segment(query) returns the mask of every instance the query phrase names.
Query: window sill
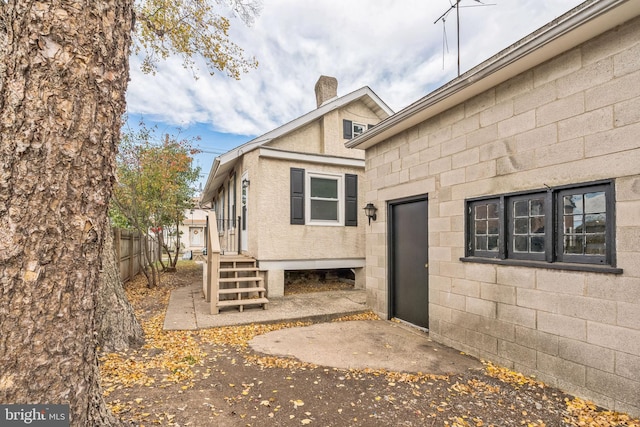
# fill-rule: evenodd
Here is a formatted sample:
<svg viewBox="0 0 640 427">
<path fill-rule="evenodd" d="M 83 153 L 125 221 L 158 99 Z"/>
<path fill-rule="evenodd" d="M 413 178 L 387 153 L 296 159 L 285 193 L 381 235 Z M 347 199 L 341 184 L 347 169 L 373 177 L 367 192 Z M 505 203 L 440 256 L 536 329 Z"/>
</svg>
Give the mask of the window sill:
<svg viewBox="0 0 640 427">
<path fill-rule="evenodd" d="M 305 225 L 312 226 L 332 227 L 342 227 L 345 225 L 340 223 L 334 222 L 323 222 L 309 221 L 305 223 L 307 224 Z"/>
<path fill-rule="evenodd" d="M 622 274 L 623 270 L 620 268 L 602 265 L 590 264 L 564 263 L 560 262 L 551 263 L 542 261 L 534 261 L 507 259 L 488 258 L 476 257 L 461 257 L 460 261 L 465 262 L 502 265 L 509 266 L 515 266 L 550 269 L 588 272 L 610 274 Z"/>
</svg>

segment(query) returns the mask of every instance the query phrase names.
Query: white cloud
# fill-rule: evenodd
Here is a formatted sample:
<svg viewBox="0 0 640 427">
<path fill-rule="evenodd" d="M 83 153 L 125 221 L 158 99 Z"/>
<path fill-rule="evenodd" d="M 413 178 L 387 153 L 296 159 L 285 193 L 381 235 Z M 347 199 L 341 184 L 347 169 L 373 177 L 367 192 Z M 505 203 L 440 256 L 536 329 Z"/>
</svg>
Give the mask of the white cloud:
<svg viewBox="0 0 640 427">
<path fill-rule="evenodd" d="M 184 127 L 196 123 L 206 123 L 219 132 L 257 136 L 316 108 L 313 87 L 321 73 L 338 78 L 338 94 L 342 95 L 368 85 L 396 112 L 456 76 L 456 41 L 455 10 L 446 19 L 446 31 L 449 47 L 443 71 L 443 24 L 433 22 L 451 6 L 448 0 L 348 0 L 320 0 L 313 2 L 290 0 L 265 0 L 261 15 L 249 29 L 238 20 L 233 21 L 231 39 L 245 49 L 245 53 L 258 59 L 260 65 L 237 81 L 220 74 L 211 77 L 204 70 L 195 81 L 190 71 L 183 68 L 179 59 L 173 59 L 161 64 L 155 77 L 142 74 L 134 57 L 131 62 L 132 69 L 128 95 L 128 108 L 131 115 L 142 115 L 156 121 Z M 578 4 L 579 0 L 485 0 L 495 6 L 460 8 L 462 72 L 474 66 Z M 462 0 L 462 5 L 473 6 L 479 4 L 471 0 Z"/>
</svg>

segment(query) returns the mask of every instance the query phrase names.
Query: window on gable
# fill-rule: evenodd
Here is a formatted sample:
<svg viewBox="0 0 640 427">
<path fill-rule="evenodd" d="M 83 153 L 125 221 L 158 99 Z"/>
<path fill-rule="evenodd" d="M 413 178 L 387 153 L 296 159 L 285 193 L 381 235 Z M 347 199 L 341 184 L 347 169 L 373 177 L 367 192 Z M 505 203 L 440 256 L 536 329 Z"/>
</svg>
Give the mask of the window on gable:
<svg viewBox="0 0 640 427">
<path fill-rule="evenodd" d="M 467 255 L 475 257 L 589 264 L 599 264 L 613 266 L 614 262 L 613 186 L 611 182 L 579 185 L 524 193 L 503 195 L 469 201 L 467 212 Z"/>
<path fill-rule="evenodd" d="M 368 129 L 372 128 L 374 126 L 365 124 L 354 122 L 350 120 L 343 120 L 343 139 L 351 139 L 363 133 Z"/>
<path fill-rule="evenodd" d="M 352 133 L 353 137 L 355 137 L 363 133 L 367 129 L 366 125 L 354 122 L 352 124 Z"/>
</svg>

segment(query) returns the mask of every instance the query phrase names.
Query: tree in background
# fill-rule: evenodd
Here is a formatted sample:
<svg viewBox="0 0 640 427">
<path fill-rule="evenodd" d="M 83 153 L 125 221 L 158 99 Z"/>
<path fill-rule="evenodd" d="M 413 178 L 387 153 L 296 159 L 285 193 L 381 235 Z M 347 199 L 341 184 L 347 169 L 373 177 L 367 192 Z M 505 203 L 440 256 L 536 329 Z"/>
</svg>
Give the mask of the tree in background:
<svg viewBox="0 0 640 427">
<path fill-rule="evenodd" d="M 195 70 L 194 58 L 197 52 L 205 61 L 208 72 L 212 74 L 217 70 L 223 70 L 231 77 L 239 79 L 242 73 L 258 66 L 255 58 L 245 58 L 243 50 L 229 39 L 230 19 L 215 13 L 216 6 L 207 0 L 146 0 L 136 5 L 136 37 L 134 41 L 134 52 L 143 56 L 142 71 L 150 73 L 155 72 L 159 61 L 172 56 L 182 57 L 184 67 Z M 253 22 L 253 18 L 260 13 L 261 3 L 255 0 L 228 0 L 226 2 L 240 19 L 249 25 Z"/>
<path fill-rule="evenodd" d="M 122 138 L 117 159 L 117 182 L 114 188 L 111 216 L 117 225 L 135 229 L 144 238 L 143 252 L 149 266 L 144 271 L 150 287 L 155 287 L 159 279 L 157 266 L 154 262 L 154 254 L 150 252 L 147 242 L 150 232 L 154 234 L 156 244 L 164 249 L 169 256 L 171 268 L 175 268 L 177 260 L 177 246 L 175 257 L 171 258 L 169 247 L 163 236 L 163 231 L 173 227 L 177 228 L 184 218 L 184 210 L 193 208 L 193 198 L 196 192 L 193 186 L 199 175 L 200 169 L 192 167 L 193 156 L 197 151 L 193 149 L 189 140 L 180 140 L 167 134 L 160 144 L 153 143 L 153 130 L 147 129 L 142 122 L 138 131 L 125 133 Z"/>
<path fill-rule="evenodd" d="M 130 0 L 53 0 L 45 2 L 2 0 L 0 4 L 0 367 L 0 403 L 69 403 L 71 426 L 111 426 L 122 425 L 105 406 L 100 388 L 95 334 L 99 276 L 103 246 L 108 228 L 107 211 L 114 181 L 115 157 L 129 76 L 128 63 L 133 37 L 144 47 L 142 40 L 156 38 L 162 46 L 169 47 L 189 60 L 203 53 L 210 71 L 218 70 L 236 78 L 247 69 L 242 52 L 226 52 L 222 42 L 228 39 L 228 27 L 163 25 L 145 35 L 142 24 L 152 15 L 172 18 L 161 12 L 175 3 L 202 5 L 202 9 L 190 9 L 196 21 L 205 22 L 216 14 L 206 1 L 177 0 L 161 2 L 142 0 L 138 3 L 138 21 L 134 20 L 134 2 Z M 168 34 L 182 31 L 183 36 L 173 40 Z M 144 10 L 144 4 L 157 5 Z"/>
</svg>

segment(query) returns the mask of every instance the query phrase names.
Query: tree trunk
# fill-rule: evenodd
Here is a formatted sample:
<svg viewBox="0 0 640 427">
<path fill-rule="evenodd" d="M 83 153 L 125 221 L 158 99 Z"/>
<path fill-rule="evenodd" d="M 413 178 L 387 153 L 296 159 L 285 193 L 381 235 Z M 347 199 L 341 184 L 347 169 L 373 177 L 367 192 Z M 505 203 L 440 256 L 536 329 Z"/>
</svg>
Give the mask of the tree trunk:
<svg viewBox="0 0 640 427">
<path fill-rule="evenodd" d="M 102 270 L 100 274 L 100 279 L 98 304 L 96 308 L 97 340 L 102 351 L 110 352 L 123 350 L 140 346 L 144 343 L 144 334 L 142 328 L 136 318 L 132 307 L 127 298 L 122 285 L 119 272 L 118 262 L 114 248 L 112 227 L 107 227 L 108 231 L 105 235 L 102 257 Z"/>
<path fill-rule="evenodd" d="M 162 259 L 162 250 L 164 246 L 164 233 L 162 230 L 156 233 L 157 248 L 157 254 L 158 260 L 161 266 L 161 271 L 166 271 L 167 269 Z"/>
<path fill-rule="evenodd" d="M 175 271 L 177 264 L 179 254 L 180 244 L 179 238 L 180 234 L 180 225 L 181 221 L 179 217 L 177 217 L 176 220 L 175 227 L 176 231 L 175 252 L 175 256 L 172 261 L 170 257 L 171 264 Z"/>
<path fill-rule="evenodd" d="M 101 252 L 106 231 L 107 206 L 110 200 L 121 117 L 124 113 L 132 24 L 132 0 L 52 0 L 45 2 L 6 0 L 0 2 L 0 97 L 0 364 L 0 403 L 70 404 L 71 426 L 121 425 L 106 408 L 100 389 L 95 334 L 95 316 Z"/>
<path fill-rule="evenodd" d="M 153 252 L 149 250 L 149 243 L 147 235 L 141 235 L 142 252 L 146 261 L 146 265 L 143 265 L 144 273 L 148 281 L 148 288 L 154 288 L 160 283 L 158 270 L 155 262 L 154 261 L 154 256 Z"/>
</svg>

